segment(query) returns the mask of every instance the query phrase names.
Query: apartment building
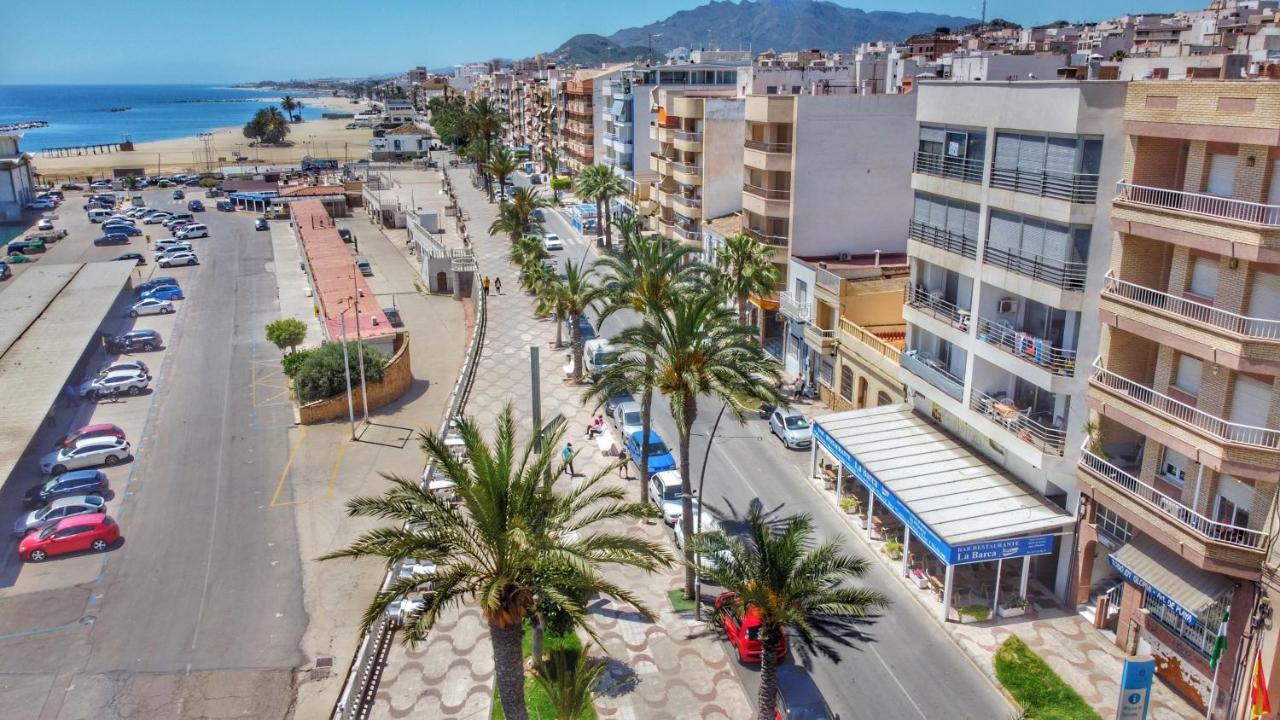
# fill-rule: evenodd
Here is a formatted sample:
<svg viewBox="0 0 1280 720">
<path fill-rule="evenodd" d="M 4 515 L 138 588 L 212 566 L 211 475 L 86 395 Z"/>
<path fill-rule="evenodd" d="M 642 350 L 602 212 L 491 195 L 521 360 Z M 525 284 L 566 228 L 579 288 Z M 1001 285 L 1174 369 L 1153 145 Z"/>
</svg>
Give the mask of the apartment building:
<svg viewBox="0 0 1280 720">
<path fill-rule="evenodd" d="M 649 132 L 658 147 L 647 158 L 650 171 L 656 174 L 647 194 L 652 228 L 665 237 L 703 249 L 703 218 L 720 217 L 741 209 L 742 199 L 744 116 L 745 99 L 705 94 L 659 87 L 656 91 L 657 117 Z"/>
<path fill-rule="evenodd" d="M 1229 610 L 1228 643 L 1218 677 L 1218 717 L 1232 717 L 1248 699 L 1248 684 L 1233 681 L 1241 672 L 1247 679 L 1258 649 L 1273 687 L 1280 678 L 1276 628 L 1269 618 L 1280 593 L 1274 544 L 1277 485 L 1280 465 L 1280 81 L 1181 81 L 1133 82 L 1125 106 L 1124 180 L 1117 183 L 1111 216 L 1115 239 L 1101 293 L 1102 343 L 1095 359 L 1082 351 L 1081 376 L 1087 374 L 1091 432 L 1079 457 L 1078 474 L 1083 500 L 1075 601 L 1090 604 L 1095 623 L 1127 651 L 1153 654 L 1162 678 L 1203 710 L 1213 691 L 1209 658 L 1224 610 Z"/>
<path fill-rule="evenodd" d="M 1111 238 L 1106 191 L 1119 179 L 1123 155 L 1123 115 L 1126 84 L 1120 81 L 1050 81 L 999 82 L 922 82 L 917 91 L 919 129 L 911 176 L 915 199 L 907 229 L 911 273 L 903 311 L 908 333 L 900 373 L 912 405 L 1057 507 L 1071 513 L 1077 506 L 1076 464 L 1086 419 L 1087 360 L 1096 352 L 1098 335 L 1097 300 L 1104 284 Z M 1031 560 L 1031 575 L 1063 601 L 1068 597 L 1072 553 L 1069 532 L 1049 553 Z"/>
<path fill-rule="evenodd" d="M 578 173 L 584 168 L 593 164 L 595 160 L 594 96 L 595 79 L 599 72 L 580 70 L 566 83 L 563 98 L 563 122 L 561 126 L 561 146 L 567 168 L 571 173 Z"/>
<path fill-rule="evenodd" d="M 844 94 L 749 95 L 745 102 L 746 135 L 743 156 L 741 231 L 775 248 L 775 258 L 784 281 L 781 290 L 795 294 L 799 290 L 789 276 L 790 258 L 850 257 L 902 253 L 905 245 L 900 219 L 911 214 L 910 178 L 903 172 L 902 159 L 909 156 L 916 142 L 916 95 L 860 95 L 845 87 Z M 755 298 L 752 321 L 759 324 L 762 342 L 781 357 L 788 373 L 801 374 L 809 353 L 803 337 L 809 317 L 780 305 L 776 298 Z"/>
</svg>

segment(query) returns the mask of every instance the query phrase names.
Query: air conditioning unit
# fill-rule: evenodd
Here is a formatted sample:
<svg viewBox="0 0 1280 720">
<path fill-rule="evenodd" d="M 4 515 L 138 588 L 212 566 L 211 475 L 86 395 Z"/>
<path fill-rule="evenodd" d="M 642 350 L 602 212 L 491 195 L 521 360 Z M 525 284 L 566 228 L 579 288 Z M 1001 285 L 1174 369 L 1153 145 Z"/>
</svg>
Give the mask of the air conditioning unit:
<svg viewBox="0 0 1280 720">
<path fill-rule="evenodd" d="M 1016 312 L 1018 307 L 1018 302 L 1016 298 L 1006 297 L 1000 299 L 997 304 L 997 313 L 1004 315 L 1012 314 Z"/>
</svg>

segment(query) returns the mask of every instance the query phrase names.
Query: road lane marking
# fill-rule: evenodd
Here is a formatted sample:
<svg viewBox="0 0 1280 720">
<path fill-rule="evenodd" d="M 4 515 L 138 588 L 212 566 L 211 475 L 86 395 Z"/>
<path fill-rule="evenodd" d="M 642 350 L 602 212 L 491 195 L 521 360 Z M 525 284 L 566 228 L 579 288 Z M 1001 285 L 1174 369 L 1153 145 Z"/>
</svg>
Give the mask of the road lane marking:
<svg viewBox="0 0 1280 720">
<path fill-rule="evenodd" d="M 285 465 L 280 475 L 279 480 L 271 501 L 270 506 L 274 507 L 291 503 L 277 503 L 286 482 L 290 469 L 306 435 L 307 431 L 307 426 L 301 426 L 298 438 L 294 445 L 291 449 Z"/>
<path fill-rule="evenodd" d="M 336 482 L 343 458 L 349 446 L 350 440 L 348 436 L 341 444 L 337 453 L 329 482 L 324 497 L 325 502 L 329 501 L 332 497 L 336 486 Z"/>
</svg>

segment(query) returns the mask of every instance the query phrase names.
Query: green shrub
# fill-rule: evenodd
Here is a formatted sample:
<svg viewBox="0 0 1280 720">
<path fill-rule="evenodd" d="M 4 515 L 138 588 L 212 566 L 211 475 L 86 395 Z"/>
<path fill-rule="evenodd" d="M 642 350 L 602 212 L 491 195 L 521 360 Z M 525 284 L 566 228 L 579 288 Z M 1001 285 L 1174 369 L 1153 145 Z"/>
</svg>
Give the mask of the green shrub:
<svg viewBox="0 0 1280 720">
<path fill-rule="evenodd" d="M 287 377 L 294 378 L 312 352 L 314 350 L 301 350 L 283 356 L 282 360 L 283 372 Z"/>
<path fill-rule="evenodd" d="M 551 179 L 550 186 L 553 191 L 564 191 L 569 190 L 572 186 L 572 180 L 567 177 L 558 177 Z"/>
<path fill-rule="evenodd" d="M 991 612 L 991 608 L 984 604 L 973 604 L 958 608 L 958 613 L 962 616 L 966 616 L 980 622 L 987 620 L 990 616 Z"/>
<path fill-rule="evenodd" d="M 1020 705 L 1025 708 L 1027 717 L 1039 720 L 1101 720 L 1100 716 L 1033 651 L 1018 636 L 1011 636 L 998 648 L 993 661 L 996 674 L 1002 684 Z"/>
<path fill-rule="evenodd" d="M 295 384 L 299 400 L 304 403 L 323 399 L 345 391 L 346 383 L 344 371 L 342 343 L 327 343 L 309 352 L 294 376 Z M 371 383 L 381 381 L 384 375 L 387 358 L 383 353 L 367 343 L 363 343 L 364 364 L 366 381 Z M 357 387 L 359 378 L 359 359 L 356 342 L 350 342 L 348 346 L 350 372 L 353 390 Z"/>
</svg>

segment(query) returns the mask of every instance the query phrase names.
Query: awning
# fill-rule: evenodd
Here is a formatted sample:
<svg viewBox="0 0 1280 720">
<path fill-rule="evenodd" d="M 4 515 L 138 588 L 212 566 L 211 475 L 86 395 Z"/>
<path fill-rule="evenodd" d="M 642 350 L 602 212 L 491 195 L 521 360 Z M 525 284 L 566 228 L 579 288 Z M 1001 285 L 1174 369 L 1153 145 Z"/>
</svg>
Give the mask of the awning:
<svg viewBox="0 0 1280 720">
<path fill-rule="evenodd" d="M 775 311 L 779 309 L 779 302 L 777 298 L 769 298 L 754 294 L 748 296 L 748 302 L 760 309 Z"/>
<path fill-rule="evenodd" d="M 1190 625 L 1198 624 L 1204 611 L 1217 603 L 1232 590 L 1233 584 L 1227 577 L 1202 570 L 1191 564 L 1150 537 L 1139 536 L 1109 556 L 1109 562 L 1124 578 L 1158 599 L 1167 607 L 1175 611 Z M 1203 618 L 1210 623 L 1218 618 Z"/>
<path fill-rule="evenodd" d="M 1057 535 L 1074 524 L 1074 518 L 904 404 L 852 411 L 814 418 L 814 438 L 903 523 L 911 529 L 912 537 L 925 544 L 934 554 L 950 565 L 1052 553 Z"/>
</svg>

